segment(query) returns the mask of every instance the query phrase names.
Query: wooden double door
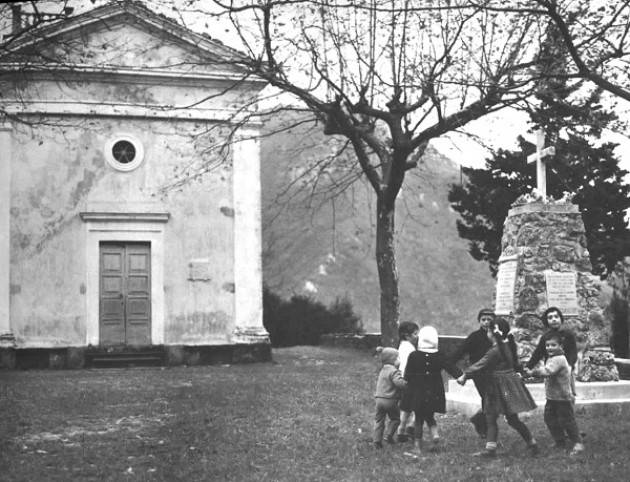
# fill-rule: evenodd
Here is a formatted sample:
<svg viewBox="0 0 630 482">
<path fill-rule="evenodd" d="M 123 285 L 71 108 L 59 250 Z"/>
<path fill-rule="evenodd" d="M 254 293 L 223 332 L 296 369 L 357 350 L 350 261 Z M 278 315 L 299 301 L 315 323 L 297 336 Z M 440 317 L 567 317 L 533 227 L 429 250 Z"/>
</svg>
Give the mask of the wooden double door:
<svg viewBox="0 0 630 482">
<path fill-rule="evenodd" d="M 151 345 L 151 266 L 150 243 L 120 242 L 101 242 L 100 247 L 100 310 L 99 316 L 100 336 L 100 344 L 105 346 L 122 345 Z"/>
</svg>

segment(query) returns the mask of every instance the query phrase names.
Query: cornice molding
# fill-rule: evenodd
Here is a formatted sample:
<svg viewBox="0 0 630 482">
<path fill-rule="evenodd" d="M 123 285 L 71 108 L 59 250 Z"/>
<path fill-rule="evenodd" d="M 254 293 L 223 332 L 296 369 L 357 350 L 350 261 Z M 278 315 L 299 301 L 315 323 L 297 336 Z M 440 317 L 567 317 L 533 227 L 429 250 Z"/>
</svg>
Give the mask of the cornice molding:
<svg viewBox="0 0 630 482">
<path fill-rule="evenodd" d="M 166 212 L 142 213 L 103 212 L 80 212 L 79 214 L 82 220 L 86 222 L 148 222 L 167 223 L 170 217 L 170 213 Z"/>
<path fill-rule="evenodd" d="M 56 76 L 63 75 L 71 75 L 96 81 L 112 83 L 112 81 L 154 84 L 162 85 L 166 79 L 172 85 L 194 85 L 205 86 L 208 81 L 227 82 L 237 83 L 244 86 L 249 85 L 258 85 L 260 89 L 269 82 L 254 76 L 246 77 L 242 74 L 234 71 L 224 70 L 217 70 L 210 72 L 144 67 L 95 66 L 88 64 L 47 64 L 26 66 L 18 62 L 0 62 L 0 75 L 4 76 L 19 75 L 20 77 L 31 76 L 35 79 L 48 80 L 58 80 Z M 233 89 L 239 89 L 236 85 Z"/>
<path fill-rule="evenodd" d="M 209 109 L 152 105 L 120 104 L 96 102 L 47 102 L 14 101 L 0 103 L 1 107 L 7 114 L 17 116 L 72 116 L 95 117 L 124 117 L 131 118 L 194 121 L 203 121 L 241 125 L 256 129 L 263 123 L 257 119 L 247 119 L 252 113 L 231 109 Z"/>
</svg>

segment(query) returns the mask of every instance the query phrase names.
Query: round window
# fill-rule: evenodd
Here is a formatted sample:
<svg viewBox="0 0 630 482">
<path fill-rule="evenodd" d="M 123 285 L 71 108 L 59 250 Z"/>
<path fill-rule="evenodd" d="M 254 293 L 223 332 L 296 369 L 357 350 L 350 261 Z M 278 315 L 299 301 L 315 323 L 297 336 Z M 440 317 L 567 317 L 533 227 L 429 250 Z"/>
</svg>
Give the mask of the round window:
<svg viewBox="0 0 630 482">
<path fill-rule="evenodd" d="M 114 137 L 107 142 L 105 146 L 105 155 L 106 159 L 111 166 L 120 171 L 130 171 L 138 167 L 143 160 L 144 154 L 143 148 L 141 143 L 138 139 L 131 135 L 121 134 Z"/>
</svg>

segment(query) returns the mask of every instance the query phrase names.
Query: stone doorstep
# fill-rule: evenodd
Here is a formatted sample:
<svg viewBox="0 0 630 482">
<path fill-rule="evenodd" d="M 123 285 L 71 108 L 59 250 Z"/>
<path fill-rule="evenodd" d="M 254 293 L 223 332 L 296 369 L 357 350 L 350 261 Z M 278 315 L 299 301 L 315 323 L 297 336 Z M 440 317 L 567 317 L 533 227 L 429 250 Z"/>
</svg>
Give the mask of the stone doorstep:
<svg viewBox="0 0 630 482">
<path fill-rule="evenodd" d="M 621 407 L 625 408 L 630 407 L 630 380 L 623 380 L 615 382 L 576 382 L 577 397 L 575 404 L 577 410 L 584 409 L 590 409 L 594 407 L 608 407 L 612 408 Z M 471 416 L 479 410 L 481 406 L 480 398 L 471 380 L 463 388 L 454 380 L 449 380 L 446 396 L 446 411 L 460 413 L 466 416 Z M 527 386 L 537 405 L 537 409 L 529 413 L 542 413 L 545 405 L 545 392 L 543 383 L 527 384 Z"/>
</svg>

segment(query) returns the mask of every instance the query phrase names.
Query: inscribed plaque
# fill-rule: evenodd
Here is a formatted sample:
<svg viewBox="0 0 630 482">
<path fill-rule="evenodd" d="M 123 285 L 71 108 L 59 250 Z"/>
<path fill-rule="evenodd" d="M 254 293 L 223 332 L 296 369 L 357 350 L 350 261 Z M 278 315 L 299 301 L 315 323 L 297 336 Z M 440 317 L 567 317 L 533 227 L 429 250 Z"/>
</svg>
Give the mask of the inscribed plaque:
<svg viewBox="0 0 630 482">
<path fill-rule="evenodd" d="M 576 272 L 559 272 L 550 270 L 546 270 L 545 275 L 547 295 L 547 302 L 549 307 L 553 306 L 559 308 L 564 315 L 578 315 L 578 306 L 576 286 Z"/>
<path fill-rule="evenodd" d="M 202 258 L 200 259 L 194 259 L 189 261 L 188 265 L 189 269 L 188 280 L 193 281 L 211 281 L 211 266 L 209 258 Z"/>
<path fill-rule="evenodd" d="M 498 270 L 496 290 L 495 313 L 501 315 L 511 314 L 514 309 L 514 291 L 517 268 L 517 258 L 512 258 L 500 262 Z"/>
</svg>

